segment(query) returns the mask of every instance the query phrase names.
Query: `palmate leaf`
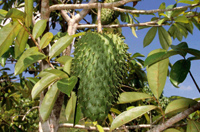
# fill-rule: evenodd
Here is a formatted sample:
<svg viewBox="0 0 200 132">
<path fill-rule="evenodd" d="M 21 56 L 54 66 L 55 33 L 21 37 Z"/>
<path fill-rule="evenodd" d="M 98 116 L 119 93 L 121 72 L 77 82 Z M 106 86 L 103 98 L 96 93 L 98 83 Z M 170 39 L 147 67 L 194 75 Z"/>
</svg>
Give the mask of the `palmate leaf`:
<svg viewBox="0 0 200 132">
<path fill-rule="evenodd" d="M 33 47 L 29 49 L 24 52 L 17 62 L 15 66 L 15 75 L 17 75 L 23 72 L 27 67 L 36 62 L 39 60 L 41 60 L 47 57 L 43 54 L 39 52 L 37 47 Z"/>
<path fill-rule="evenodd" d="M 57 87 L 57 84 L 56 83 L 52 85 L 50 89 L 49 89 L 45 95 L 44 99 L 43 100 L 39 110 L 40 114 L 41 117 L 43 121 L 46 121 L 51 113 L 52 110 L 56 100 L 59 94 L 59 91 Z"/>
<path fill-rule="evenodd" d="M 145 93 L 135 92 L 125 92 L 121 94 L 120 95 L 117 103 L 120 104 L 129 103 L 134 102 L 140 100 L 146 99 L 149 98 L 153 98 L 151 96 Z"/>
<path fill-rule="evenodd" d="M 0 57 L 7 51 L 12 44 L 12 43 L 14 39 L 18 34 L 20 30 L 22 27 L 17 21 L 12 24 L 10 23 L 5 26 L 4 27 L 0 29 L 0 35 L 1 33 L 0 38 Z"/>
<path fill-rule="evenodd" d="M 73 40 L 74 37 L 73 36 L 65 35 L 66 36 L 62 37 L 58 40 L 57 41 L 55 44 L 54 43 L 49 53 L 49 57 L 50 59 L 58 55 L 65 49 L 70 45 Z"/>
<path fill-rule="evenodd" d="M 169 58 L 167 58 L 163 60 L 153 64 L 147 67 L 147 77 L 150 88 L 156 98 L 159 99 L 159 98 L 163 91 L 163 87 L 164 88 L 167 76 L 169 60 Z M 158 52 L 165 51 L 164 49 L 156 49 L 158 50 L 154 50 L 150 52 L 148 56 L 152 55 L 153 54 Z"/>
<path fill-rule="evenodd" d="M 115 118 L 112 123 L 110 129 L 110 131 L 114 130 L 114 129 L 119 127 L 133 120 L 149 111 L 153 110 L 154 109 L 158 107 L 152 105 L 148 105 L 146 106 L 141 106 L 135 107 L 122 113 Z"/>
</svg>

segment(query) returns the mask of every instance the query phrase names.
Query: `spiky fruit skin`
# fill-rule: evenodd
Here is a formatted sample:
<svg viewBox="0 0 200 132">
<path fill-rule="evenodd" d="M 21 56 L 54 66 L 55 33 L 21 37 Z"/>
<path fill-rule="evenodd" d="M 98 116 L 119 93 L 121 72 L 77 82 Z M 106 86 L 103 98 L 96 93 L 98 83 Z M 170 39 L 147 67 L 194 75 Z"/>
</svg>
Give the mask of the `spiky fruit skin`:
<svg viewBox="0 0 200 132">
<path fill-rule="evenodd" d="M 105 25 L 112 23 L 120 14 L 121 13 L 108 8 L 102 8 L 101 13 L 101 22 L 104 26 Z M 118 1 L 120 0 L 107 0 L 103 3 L 109 3 Z"/>
<path fill-rule="evenodd" d="M 72 62 L 73 74 L 80 78 L 80 82 L 78 90 L 78 101 L 81 106 L 82 111 L 85 117 L 86 117 L 93 121 L 103 121 L 107 115 L 113 103 L 116 102 L 119 94 L 119 88 L 123 78 L 124 74 L 126 74 L 126 69 L 127 65 L 126 61 L 127 57 L 127 51 L 128 47 L 118 35 L 106 34 L 101 34 L 94 32 L 90 32 L 85 34 L 75 45 L 74 58 Z"/>
</svg>

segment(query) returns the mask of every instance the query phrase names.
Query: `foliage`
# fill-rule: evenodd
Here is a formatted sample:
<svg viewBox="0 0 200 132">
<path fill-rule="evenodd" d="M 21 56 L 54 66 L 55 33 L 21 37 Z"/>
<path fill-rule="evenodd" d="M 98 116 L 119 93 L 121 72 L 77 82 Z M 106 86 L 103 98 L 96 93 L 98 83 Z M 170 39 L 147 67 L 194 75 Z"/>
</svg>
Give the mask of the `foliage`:
<svg viewBox="0 0 200 132">
<path fill-rule="evenodd" d="M 74 34 L 66 31 L 75 25 L 72 25 L 61 16 L 59 11 L 52 11 L 49 17 L 49 21 L 42 19 L 32 24 L 32 16 L 37 19 L 38 11 L 44 14 L 42 4 L 37 0 L 20 0 L 9 0 L 7 1 L 0 1 L 2 8 L 0 11 L 0 22 L 2 22 L 0 32 L 0 63 L 2 67 L 5 67 L 7 62 L 16 62 L 14 71 L 14 75 L 7 72 L 8 68 L 1 69 L 0 83 L 1 123 L 0 131 L 17 131 L 21 129 L 24 131 L 30 131 L 37 128 L 36 124 L 39 120 L 38 111 L 34 110 L 27 115 L 25 121 L 18 115 L 23 115 L 34 106 L 38 106 L 39 94 L 46 93 L 43 100 L 40 104 L 40 118 L 45 122 L 50 116 L 60 92 L 65 93 L 65 113 L 66 119 L 72 118 L 74 124 L 78 124 L 82 116 L 80 106 L 77 102 L 77 88 L 80 82 L 80 78 L 71 75 L 71 63 L 74 57 L 68 57 L 64 51 L 72 43 L 77 43 L 79 37 L 88 32 L 96 31 L 96 29 L 90 29 L 86 28 L 74 31 Z M 196 49 L 192 49 L 186 42 L 182 42 L 183 37 L 187 39 L 188 33 L 192 34 L 194 28 L 200 29 L 199 18 L 199 12 L 195 9 L 200 5 L 199 0 L 176 0 L 175 4 L 167 6 L 163 2 L 158 9 L 166 11 L 145 13 L 153 15 L 150 25 L 146 24 L 147 26 L 137 28 L 140 30 L 152 26 L 147 33 L 143 42 L 143 46 L 145 47 L 152 43 L 157 34 L 162 49 L 158 49 L 151 51 L 144 61 L 138 57 L 144 57 L 141 53 L 130 54 L 126 60 L 128 65 L 125 72 L 126 74 L 119 89 L 120 93 L 118 102 L 112 106 L 106 118 L 100 126 L 98 122 L 88 123 L 93 126 L 96 126 L 99 131 L 103 131 L 101 126 L 108 126 L 112 130 L 124 125 L 134 125 L 145 124 L 158 125 L 181 112 L 197 104 L 200 99 L 190 99 L 177 96 L 168 98 L 163 96 L 163 90 L 168 75 L 172 84 L 176 87 L 185 80 L 188 75 L 190 75 L 198 90 L 200 90 L 190 71 L 191 66 L 191 62 L 200 59 L 200 51 Z M 190 114 L 187 118 L 178 122 L 181 125 L 187 125 L 182 127 L 176 126 L 165 131 L 198 131 L 199 122 L 199 109 L 194 112 Z M 132 24 L 136 23 L 141 24 L 136 18 L 140 15 L 121 11 L 120 16 L 121 22 Z M 122 32 L 120 28 L 115 29 L 105 28 L 102 30 L 111 33 L 117 33 L 123 36 Z M 62 2 L 66 4 L 76 3 L 79 1 L 51 1 L 48 5 L 62 4 Z M 170 62 L 170 56 L 179 55 L 184 58 L 176 61 L 173 65 Z M 178 3 L 189 4 L 191 9 L 185 8 L 176 8 Z M 48 30 L 53 29 L 59 25 L 61 27 L 59 32 L 55 35 Z M 26 79 L 23 73 L 28 71 L 34 74 L 33 78 Z M 91 23 L 96 22 L 96 14 L 89 12 Z M 133 7 L 123 6 L 124 11 L 136 10 Z M 131 27 L 132 33 L 137 38 L 136 27 Z M 171 45 L 174 39 L 180 40 L 180 43 L 176 45 Z M 79 13 L 79 10 L 68 10 L 69 14 Z M 137 128 L 136 131 L 144 131 L 149 130 L 149 128 Z M 18 10 L 20 7 L 25 7 L 25 12 Z M 7 20 L 11 20 L 9 24 L 3 25 Z M 112 23 L 120 24 L 119 20 L 116 20 Z M 92 121 L 85 119 L 85 124 Z M 19 78 L 19 81 L 14 82 L 13 80 Z M 9 117 L 14 117 L 12 121 Z M 166 25 L 169 27 L 167 31 Z M 190 54 L 190 57 L 185 55 Z"/>
</svg>

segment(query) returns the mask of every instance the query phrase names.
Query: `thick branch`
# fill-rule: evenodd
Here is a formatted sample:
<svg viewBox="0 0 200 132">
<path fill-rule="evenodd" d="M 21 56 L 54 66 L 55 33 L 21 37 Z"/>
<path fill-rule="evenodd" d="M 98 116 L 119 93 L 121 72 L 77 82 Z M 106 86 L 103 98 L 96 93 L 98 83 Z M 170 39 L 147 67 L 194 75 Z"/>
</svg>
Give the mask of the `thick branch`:
<svg viewBox="0 0 200 132">
<path fill-rule="evenodd" d="M 148 131 L 149 132 L 159 132 L 165 130 L 167 128 L 172 126 L 172 125 L 185 118 L 189 115 L 197 110 L 199 110 L 200 108 L 200 102 L 198 103 L 197 104 L 182 112 L 176 115 L 160 125 L 159 125 L 156 127 Z"/>
<path fill-rule="evenodd" d="M 200 3 L 196 4 L 194 4 L 187 6 L 176 7 L 171 9 L 161 9 L 147 10 L 129 10 L 116 7 L 113 7 L 112 9 L 120 12 L 124 12 L 138 14 L 149 14 L 161 12 L 171 11 L 178 10 L 185 10 L 189 8 L 195 7 L 200 5 Z"/>
<path fill-rule="evenodd" d="M 87 4 L 58 4 L 50 6 L 50 11 L 60 10 L 71 9 L 87 9 L 98 8 L 98 3 L 89 3 Z M 125 4 L 130 2 L 137 1 L 141 1 L 139 0 L 121 0 L 121 1 L 110 3 L 101 3 L 102 8 L 108 8 L 117 7 Z"/>
</svg>

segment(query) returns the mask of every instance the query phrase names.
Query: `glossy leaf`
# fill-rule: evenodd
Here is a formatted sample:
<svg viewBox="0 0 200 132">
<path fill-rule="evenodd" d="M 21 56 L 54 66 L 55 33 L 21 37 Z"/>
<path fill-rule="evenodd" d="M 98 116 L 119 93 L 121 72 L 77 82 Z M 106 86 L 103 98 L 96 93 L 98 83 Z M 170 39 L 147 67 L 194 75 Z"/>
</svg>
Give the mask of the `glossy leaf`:
<svg viewBox="0 0 200 132">
<path fill-rule="evenodd" d="M 43 77 L 49 74 L 53 74 L 57 76 L 61 79 L 62 78 L 68 78 L 68 74 L 67 74 L 61 70 L 57 69 L 45 69 L 44 71 L 40 72 L 40 74 L 36 76 L 39 77 Z"/>
<path fill-rule="evenodd" d="M 51 32 L 47 32 L 42 38 L 40 42 L 40 48 L 42 49 L 49 45 L 49 44 L 53 37 L 53 34 Z"/>
<path fill-rule="evenodd" d="M 172 43 L 172 41 L 171 37 L 167 31 L 162 27 L 158 27 L 158 32 L 160 43 L 162 47 L 162 48 L 167 50 Z"/>
<path fill-rule="evenodd" d="M 169 115 L 169 116 L 177 114 L 177 113 L 185 110 L 198 103 L 197 102 L 197 101 L 187 98 L 180 98 L 182 99 L 178 99 L 173 101 L 169 103 L 165 110 L 165 114 Z"/>
<path fill-rule="evenodd" d="M 160 51 L 156 53 L 149 55 L 144 62 L 144 67 L 148 66 L 160 61 L 168 58 L 174 55 L 180 54 L 181 52 L 174 50 L 167 51 L 163 49 L 160 49 Z"/>
<path fill-rule="evenodd" d="M 184 48 L 186 49 L 182 49 L 182 50 L 195 56 L 195 57 L 200 58 L 200 51 L 195 49 L 189 48 Z"/>
<path fill-rule="evenodd" d="M 40 79 L 34 86 L 31 93 L 32 97 L 32 99 L 34 99 L 39 96 L 40 93 L 52 83 L 60 79 L 57 75 L 53 74 L 49 74 L 51 73 L 48 74 Z"/>
<path fill-rule="evenodd" d="M 166 59 L 165 59 L 154 64 L 151 64 L 153 65 L 147 67 L 147 77 L 149 85 L 150 88 L 156 98 L 159 99 L 159 98 L 163 91 L 163 87 L 164 88 L 167 76 L 169 60 L 168 58 Z M 157 53 L 162 51 L 166 51 L 163 49 L 156 49 L 158 50 L 154 50 L 150 52 L 148 56 L 153 55 L 151 54 Z"/>
<path fill-rule="evenodd" d="M 153 110 L 154 109 L 158 107 L 151 105 L 147 105 L 149 106 L 142 106 L 136 107 L 122 113 L 115 118 L 112 123 L 110 129 L 110 131 L 114 130 L 114 129 L 119 127 L 133 120 L 149 111 Z"/>
<path fill-rule="evenodd" d="M 25 28 L 22 27 L 16 38 L 15 43 L 15 51 L 14 49 L 15 53 L 15 58 L 16 58 L 24 52 L 26 45 L 29 35 L 27 31 L 26 32 Z"/>
<path fill-rule="evenodd" d="M 62 92 L 68 95 L 69 97 L 70 95 L 72 90 L 75 86 L 78 80 L 78 78 L 74 76 L 73 76 L 69 78 L 64 78 L 58 81 L 57 84 L 58 89 Z"/>
<path fill-rule="evenodd" d="M 185 132 L 200 132 L 200 123 L 192 120 L 189 120 L 187 126 L 187 131 Z"/>
<path fill-rule="evenodd" d="M 57 61 L 63 65 L 67 62 L 65 61 L 71 60 L 73 58 L 70 56 L 62 56 L 57 59 L 55 60 Z"/>
<path fill-rule="evenodd" d="M 157 27 L 152 27 L 147 33 L 143 41 L 143 47 L 145 47 L 149 45 L 153 40 L 154 39 L 157 32 Z"/>
<path fill-rule="evenodd" d="M 179 52 L 184 58 L 186 56 L 187 52 L 186 52 L 181 49 L 187 49 L 188 48 L 188 44 L 185 42 L 181 42 L 180 44 L 176 45 L 171 45 L 171 48 L 174 50 L 179 51 Z"/>
<path fill-rule="evenodd" d="M 165 132 L 182 132 L 174 128 L 169 128 L 169 129 L 162 131 Z"/>
<path fill-rule="evenodd" d="M 7 18 L 11 18 L 15 20 L 19 19 L 23 21 L 24 21 L 25 13 L 15 8 L 11 8 L 13 9 L 10 9 L 5 17 Z"/>
<path fill-rule="evenodd" d="M 189 23 L 189 21 L 187 17 L 185 16 L 178 16 L 174 21 L 176 22 Z"/>
<path fill-rule="evenodd" d="M 59 91 L 57 87 L 57 84 L 56 83 L 52 85 L 50 89 L 49 89 L 45 95 L 44 99 L 43 100 L 39 110 L 40 114 L 41 117 L 43 121 L 46 121 L 51 113 L 52 110 L 57 98 L 59 94 Z"/>
<path fill-rule="evenodd" d="M 146 57 L 144 55 L 137 52 L 138 53 L 134 53 L 131 58 L 134 59 L 132 58 L 142 57 Z"/>
<path fill-rule="evenodd" d="M 65 49 L 70 45 L 73 39 L 73 36 L 71 36 L 67 35 L 63 37 L 58 40 L 57 41 L 55 44 L 54 43 L 49 53 L 49 55 L 50 59 L 58 55 Z"/>
<path fill-rule="evenodd" d="M 41 60 L 45 58 L 46 56 L 43 54 L 39 52 L 37 47 L 33 47 L 29 49 L 24 52 L 21 56 L 17 62 L 15 66 L 15 75 L 17 75 L 23 72 L 27 67 L 36 62 L 39 60 Z"/>
<path fill-rule="evenodd" d="M 190 69 L 190 61 L 186 60 L 180 60 L 176 62 L 172 67 L 170 73 L 170 80 L 172 84 L 176 87 L 185 80 Z"/>
<path fill-rule="evenodd" d="M 0 29 L 0 35 L 1 33 L 0 38 L 0 57 L 7 51 L 12 44 L 12 43 L 14 39 L 18 34 L 19 30 L 20 32 L 21 26 L 18 22 L 14 22 L 13 24 L 10 23 L 5 26 L 4 27 Z"/>
<path fill-rule="evenodd" d="M 118 99 L 118 102 L 116 103 L 121 104 L 134 102 L 140 100 L 146 99 L 149 98 L 153 98 L 151 96 L 145 93 L 135 92 L 125 92 L 121 94 L 120 95 Z"/>
<path fill-rule="evenodd" d="M 36 39 L 43 34 L 43 33 L 45 29 L 47 24 L 47 20 L 39 20 L 39 22 L 38 20 L 34 26 L 32 34 L 34 39 Z"/>
<path fill-rule="evenodd" d="M 75 111 L 76 103 L 77 98 L 74 92 L 72 92 L 70 99 L 68 101 L 65 111 L 66 120 L 69 121 L 70 116 L 73 115 L 74 115 Z"/>
<path fill-rule="evenodd" d="M 196 0 L 193 1 L 189 0 L 179 0 L 178 3 L 193 4 L 196 4 L 200 1 Z"/>
<path fill-rule="evenodd" d="M 74 58 L 70 57 L 72 58 L 69 58 L 65 60 L 65 64 L 63 68 L 63 70 L 69 74 L 70 75 L 71 66 L 72 60 Z"/>
<path fill-rule="evenodd" d="M 168 18 L 171 18 L 172 12 L 173 11 L 166 11 L 166 16 L 167 14 Z M 165 8 L 167 9 L 171 9 L 175 6 L 174 5 L 170 5 Z"/>
<path fill-rule="evenodd" d="M 30 27 L 32 23 L 32 19 L 33 7 L 33 0 L 25 0 L 25 14 L 26 12 L 25 23 L 26 27 Z"/>
</svg>

